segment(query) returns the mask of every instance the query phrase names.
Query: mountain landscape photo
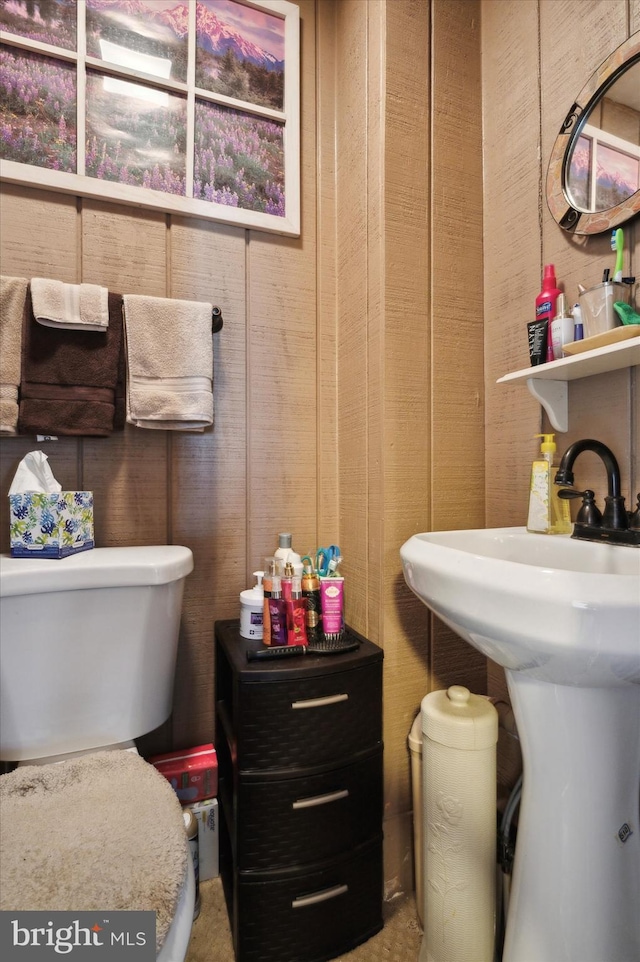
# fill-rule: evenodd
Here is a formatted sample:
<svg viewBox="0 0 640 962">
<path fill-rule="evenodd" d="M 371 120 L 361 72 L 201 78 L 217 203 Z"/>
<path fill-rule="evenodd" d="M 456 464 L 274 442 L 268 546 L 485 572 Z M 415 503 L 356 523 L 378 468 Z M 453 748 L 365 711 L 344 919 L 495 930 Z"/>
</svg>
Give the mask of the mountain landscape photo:
<svg viewBox="0 0 640 962">
<path fill-rule="evenodd" d="M 231 0 L 197 0 L 197 15 L 196 85 L 201 88 L 243 101 L 282 110 L 284 98 L 284 21 L 273 15 Z M 264 47 L 265 41 L 272 49 Z"/>
<path fill-rule="evenodd" d="M 284 21 L 274 15 L 246 5 L 236 0 L 196 0 L 196 87 L 249 103 L 282 110 L 284 98 Z M 87 51 L 91 57 L 105 58 L 99 41 L 105 40 L 136 52 L 171 61 L 171 78 L 184 82 L 187 76 L 187 41 L 189 17 L 188 0 L 177 3 L 173 0 L 87 0 Z M 265 40 L 272 49 L 263 46 Z"/>
</svg>

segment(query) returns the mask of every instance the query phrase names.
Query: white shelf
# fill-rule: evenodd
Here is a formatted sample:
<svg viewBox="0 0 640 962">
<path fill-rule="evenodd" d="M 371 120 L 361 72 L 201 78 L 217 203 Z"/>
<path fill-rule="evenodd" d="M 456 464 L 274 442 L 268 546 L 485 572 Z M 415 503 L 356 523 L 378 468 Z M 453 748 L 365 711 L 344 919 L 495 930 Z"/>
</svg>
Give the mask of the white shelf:
<svg viewBox="0 0 640 962">
<path fill-rule="evenodd" d="M 531 394 L 541 403 L 548 415 L 552 425 L 557 431 L 564 432 L 568 431 L 568 381 L 583 378 L 640 364 L 640 335 L 631 339 L 533 367 L 510 373 L 498 379 L 497 383 L 526 383 Z"/>
</svg>

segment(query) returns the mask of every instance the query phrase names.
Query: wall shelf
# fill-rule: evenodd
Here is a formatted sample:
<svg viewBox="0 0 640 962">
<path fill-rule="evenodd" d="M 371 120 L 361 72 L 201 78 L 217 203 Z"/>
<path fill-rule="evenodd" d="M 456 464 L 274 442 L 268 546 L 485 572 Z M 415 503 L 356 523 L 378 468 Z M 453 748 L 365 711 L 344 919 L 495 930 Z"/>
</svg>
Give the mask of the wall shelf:
<svg viewBox="0 0 640 962">
<path fill-rule="evenodd" d="M 497 383 L 526 383 L 530 392 L 542 405 L 549 417 L 552 426 L 559 432 L 566 432 L 568 428 L 568 389 L 567 382 L 640 364 L 640 335 L 628 340 L 518 371 L 510 373 L 498 379 Z"/>
</svg>

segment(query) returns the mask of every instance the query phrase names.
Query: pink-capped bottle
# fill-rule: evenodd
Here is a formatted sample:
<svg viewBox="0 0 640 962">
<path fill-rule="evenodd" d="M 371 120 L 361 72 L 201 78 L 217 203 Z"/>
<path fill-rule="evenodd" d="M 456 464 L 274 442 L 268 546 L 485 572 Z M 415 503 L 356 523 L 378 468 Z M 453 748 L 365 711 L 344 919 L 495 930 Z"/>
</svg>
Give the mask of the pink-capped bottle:
<svg viewBox="0 0 640 962">
<path fill-rule="evenodd" d="M 556 313 L 556 301 L 561 292 L 557 286 L 554 264 L 544 265 L 544 270 L 541 293 L 535 299 L 536 320 L 547 320 L 546 357 L 546 362 L 554 360 L 551 332 L 551 323 Z"/>
</svg>

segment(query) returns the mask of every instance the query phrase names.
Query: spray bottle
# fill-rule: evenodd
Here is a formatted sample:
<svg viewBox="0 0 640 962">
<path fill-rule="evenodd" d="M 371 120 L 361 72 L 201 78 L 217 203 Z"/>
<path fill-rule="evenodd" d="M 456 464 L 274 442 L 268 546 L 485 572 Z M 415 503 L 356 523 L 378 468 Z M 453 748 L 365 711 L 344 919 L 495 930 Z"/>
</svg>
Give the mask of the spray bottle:
<svg viewBox="0 0 640 962">
<path fill-rule="evenodd" d="M 554 360 L 551 332 L 551 325 L 556 312 L 556 301 L 561 292 L 557 287 L 556 281 L 555 268 L 553 264 L 545 265 L 541 292 L 536 298 L 535 303 L 536 321 L 547 320 L 547 339 L 546 362 Z"/>
</svg>

